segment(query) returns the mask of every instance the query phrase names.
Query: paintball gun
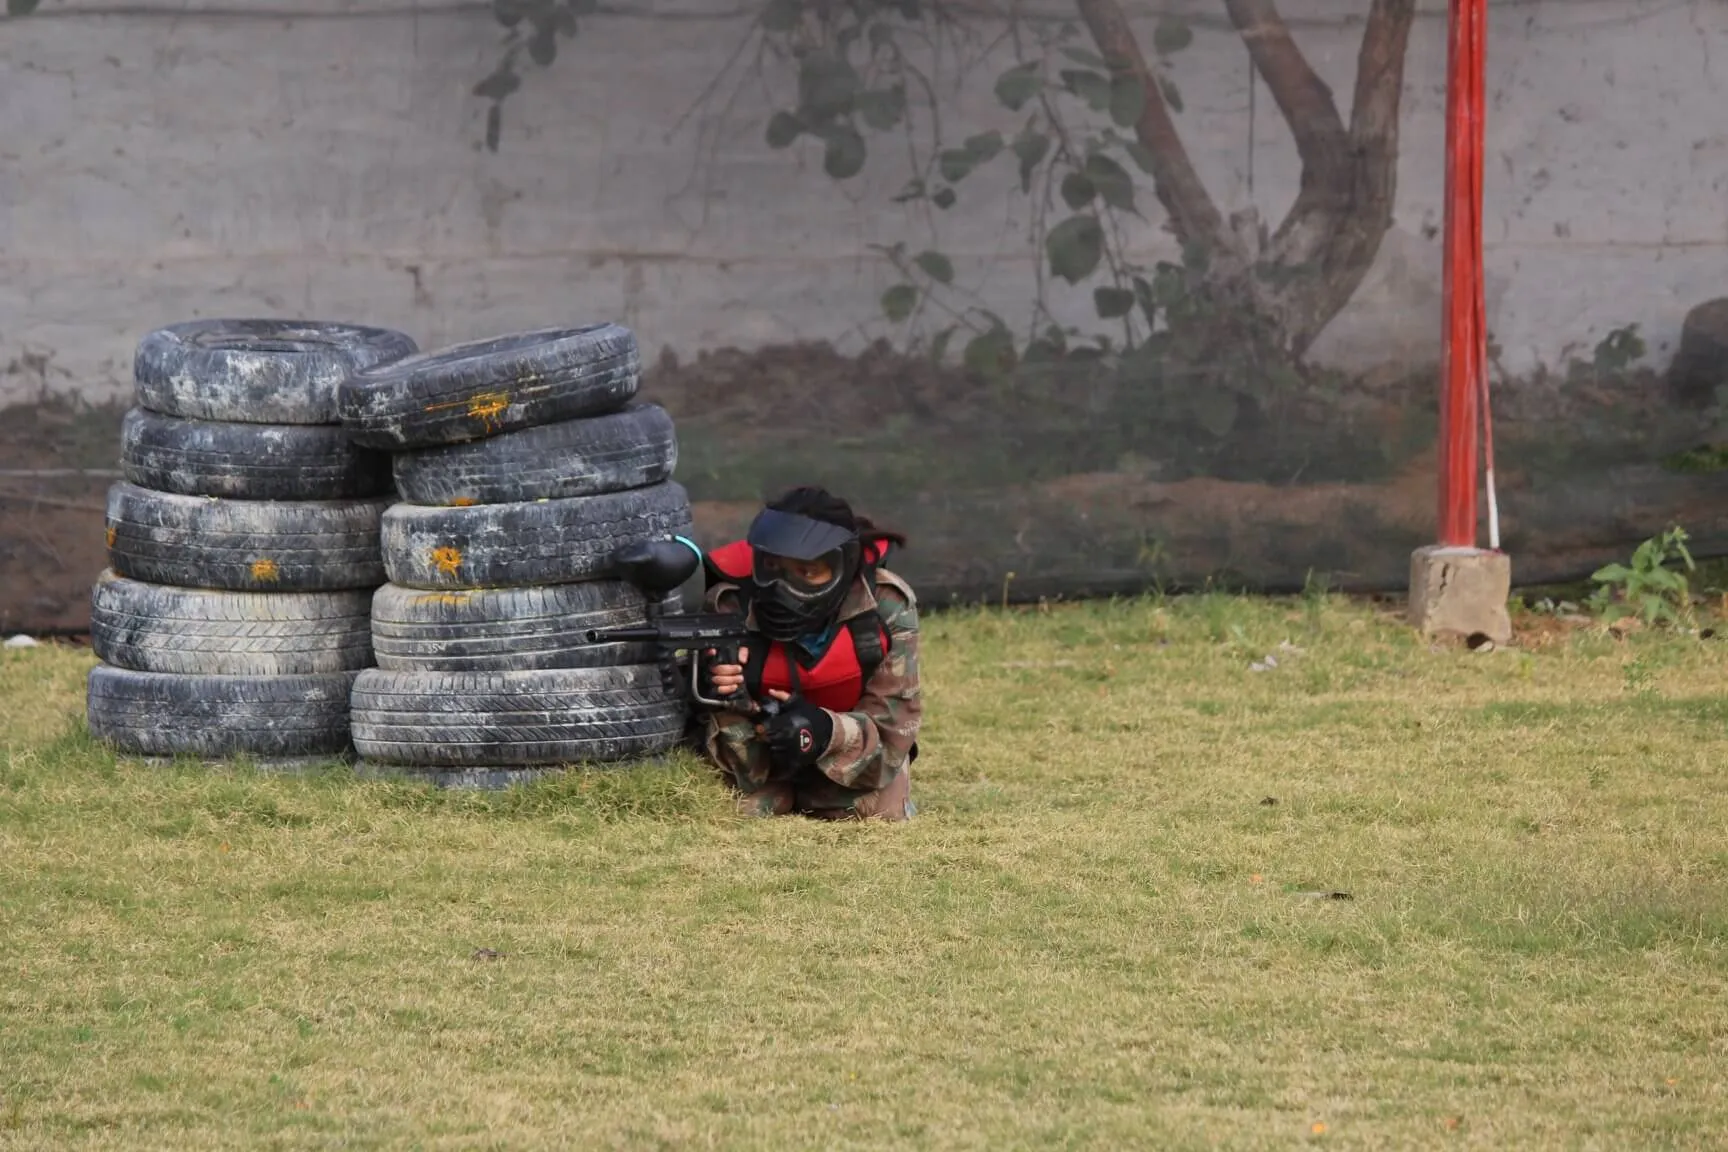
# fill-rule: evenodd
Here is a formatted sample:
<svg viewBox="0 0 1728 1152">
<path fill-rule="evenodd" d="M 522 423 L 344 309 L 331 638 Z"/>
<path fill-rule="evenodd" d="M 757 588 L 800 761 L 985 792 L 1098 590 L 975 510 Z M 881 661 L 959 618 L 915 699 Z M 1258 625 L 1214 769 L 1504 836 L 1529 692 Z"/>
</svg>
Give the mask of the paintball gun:
<svg viewBox="0 0 1728 1152">
<path fill-rule="evenodd" d="M 588 643 L 655 643 L 662 663 L 662 674 L 670 689 L 678 680 L 677 652 L 689 651 L 689 686 L 692 701 L 701 708 L 771 715 L 779 710 L 778 700 L 753 701 L 741 690 L 723 699 L 701 695 L 699 669 L 703 651 L 715 649 L 715 664 L 741 664 L 739 648 L 761 638 L 746 630 L 744 613 L 705 613 L 665 614 L 665 599 L 694 574 L 701 560 L 694 546 L 682 540 L 641 541 L 618 550 L 611 559 L 619 577 L 641 589 L 646 602 L 645 626 L 586 631 Z"/>
</svg>

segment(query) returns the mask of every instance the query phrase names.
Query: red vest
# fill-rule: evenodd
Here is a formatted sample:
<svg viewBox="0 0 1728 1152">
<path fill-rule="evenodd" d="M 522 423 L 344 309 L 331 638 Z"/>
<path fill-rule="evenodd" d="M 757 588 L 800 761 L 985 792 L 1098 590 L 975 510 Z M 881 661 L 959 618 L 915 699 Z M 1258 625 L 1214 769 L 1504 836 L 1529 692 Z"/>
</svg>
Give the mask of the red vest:
<svg viewBox="0 0 1728 1152">
<path fill-rule="evenodd" d="M 753 696 L 763 694 L 769 689 L 799 693 L 819 707 L 838 712 L 850 711 L 858 705 L 867 677 L 860 655 L 859 632 L 873 630 L 879 639 L 874 666 L 889 649 L 889 636 L 875 612 L 840 627 L 824 654 L 812 666 L 799 659 L 794 680 L 794 658 L 783 641 L 770 641 L 765 659 L 758 660 L 753 651 L 746 672 L 746 685 Z M 753 561 L 751 545 L 741 540 L 708 552 L 709 575 L 742 585 L 750 580 Z M 873 545 L 865 549 L 865 564 L 878 564 L 886 552 L 886 545 Z M 806 661 L 809 654 L 796 650 Z"/>
</svg>

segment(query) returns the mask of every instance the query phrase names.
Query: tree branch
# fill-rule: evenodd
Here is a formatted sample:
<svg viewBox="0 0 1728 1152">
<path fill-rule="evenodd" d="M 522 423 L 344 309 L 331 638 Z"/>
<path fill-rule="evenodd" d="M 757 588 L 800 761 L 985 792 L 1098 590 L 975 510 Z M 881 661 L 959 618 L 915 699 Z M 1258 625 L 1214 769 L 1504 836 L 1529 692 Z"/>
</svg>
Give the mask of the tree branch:
<svg viewBox="0 0 1728 1152">
<path fill-rule="evenodd" d="M 1273 247 L 1282 262 L 1304 263 L 1316 256 L 1326 240 L 1325 219 L 1347 207 L 1351 177 L 1350 141 L 1329 88 L 1313 70 L 1294 41 L 1273 0 L 1223 0 L 1259 74 L 1265 80 L 1295 140 L 1302 167 L 1298 196 L 1274 236 Z"/>
<path fill-rule="evenodd" d="M 1313 70 L 1292 37 L 1273 0 L 1224 0 L 1226 9 L 1260 75 L 1264 79 L 1293 134 L 1304 167 L 1330 168 L 1344 159 L 1348 139 L 1329 87 Z"/>
<path fill-rule="evenodd" d="M 1414 0 L 1373 0 L 1359 52 L 1350 126 L 1346 131 L 1328 86 L 1318 77 L 1297 47 L 1272 0 L 1222 0 L 1290 128 L 1302 161 L 1301 186 L 1295 201 L 1274 236 L 1268 260 L 1300 276 L 1284 288 L 1271 290 L 1263 302 L 1278 319 L 1292 352 L 1300 356 L 1360 286 L 1391 223 L 1396 187 L 1400 109 L 1406 48 L 1414 14 Z"/>
<path fill-rule="evenodd" d="M 1359 53 L 1350 132 L 1351 151 L 1357 156 L 1356 204 L 1359 210 L 1372 205 L 1377 211 L 1375 220 L 1382 228 L 1390 226 L 1395 189 L 1400 132 L 1400 110 L 1407 43 L 1414 16 L 1415 0 L 1374 0 Z"/>
<path fill-rule="evenodd" d="M 1416 0 L 1373 0 L 1359 53 L 1349 138 L 1350 159 L 1343 171 L 1343 202 L 1336 207 L 1323 245 L 1313 256 L 1322 282 L 1312 285 L 1300 310 L 1287 327 L 1294 348 L 1305 350 L 1357 291 L 1375 259 L 1385 234 L 1392 224 L 1395 203 L 1402 88 L 1407 45 Z"/>
<path fill-rule="evenodd" d="M 1216 247 L 1234 244 L 1223 228 L 1222 217 L 1195 170 L 1172 119 L 1160 87 L 1139 46 L 1127 18 L 1117 0 L 1076 0 L 1078 10 L 1102 56 L 1116 73 L 1134 77 L 1145 94 L 1142 112 L 1135 126 L 1135 135 L 1151 157 L 1156 196 L 1169 215 L 1171 227 L 1179 241 Z"/>
</svg>

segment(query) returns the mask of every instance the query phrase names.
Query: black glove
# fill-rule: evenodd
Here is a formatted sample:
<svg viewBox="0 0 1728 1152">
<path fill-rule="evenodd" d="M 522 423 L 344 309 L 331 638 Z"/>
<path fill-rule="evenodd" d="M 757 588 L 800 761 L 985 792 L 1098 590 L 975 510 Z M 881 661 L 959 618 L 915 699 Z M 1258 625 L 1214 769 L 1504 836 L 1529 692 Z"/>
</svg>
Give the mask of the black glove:
<svg viewBox="0 0 1728 1152">
<path fill-rule="evenodd" d="M 832 738 L 834 721 L 832 714 L 799 696 L 794 696 L 787 701 L 779 702 L 777 712 L 763 721 L 762 734 L 773 761 L 779 766 L 787 768 L 800 768 L 814 765 L 826 749 Z"/>
</svg>

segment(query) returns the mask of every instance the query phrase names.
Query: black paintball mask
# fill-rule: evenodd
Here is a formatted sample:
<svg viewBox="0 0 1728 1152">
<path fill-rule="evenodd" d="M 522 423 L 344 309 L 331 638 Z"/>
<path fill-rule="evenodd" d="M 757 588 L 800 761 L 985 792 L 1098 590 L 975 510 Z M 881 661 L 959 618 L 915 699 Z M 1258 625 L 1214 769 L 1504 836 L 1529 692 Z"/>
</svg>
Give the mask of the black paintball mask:
<svg viewBox="0 0 1728 1152">
<path fill-rule="evenodd" d="M 758 629 L 772 640 L 790 641 L 820 630 L 840 607 L 858 571 L 861 557 L 861 541 L 853 529 L 794 513 L 765 509 L 754 520 L 746 536 L 753 555 L 750 594 Z M 818 561 L 827 567 L 826 579 L 812 581 L 806 566 Z"/>
</svg>

